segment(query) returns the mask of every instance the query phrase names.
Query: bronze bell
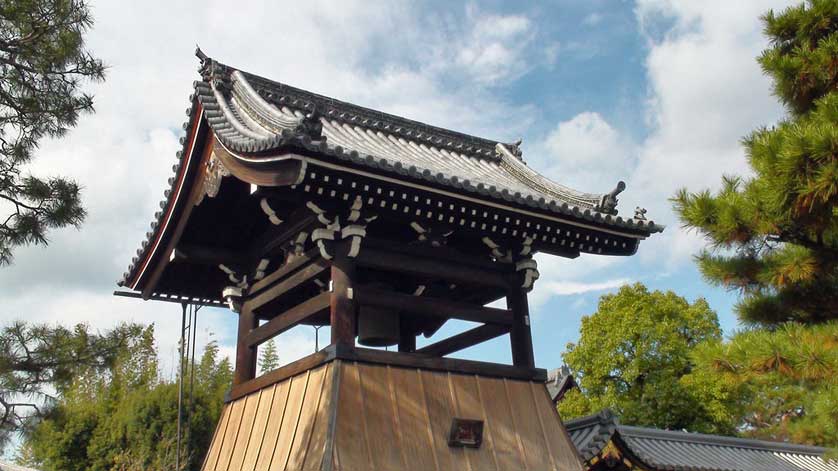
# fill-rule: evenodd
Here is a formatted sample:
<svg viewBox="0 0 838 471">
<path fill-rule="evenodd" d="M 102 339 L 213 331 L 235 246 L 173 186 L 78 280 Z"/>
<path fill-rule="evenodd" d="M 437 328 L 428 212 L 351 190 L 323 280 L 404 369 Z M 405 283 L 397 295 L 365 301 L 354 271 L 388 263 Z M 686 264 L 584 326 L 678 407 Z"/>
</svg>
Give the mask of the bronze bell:
<svg viewBox="0 0 838 471">
<path fill-rule="evenodd" d="M 363 345 L 373 347 L 379 347 L 392 346 L 398 344 L 400 328 L 400 321 L 398 313 L 388 309 L 375 306 L 365 306 L 361 305 L 358 317 L 358 342 Z"/>
</svg>

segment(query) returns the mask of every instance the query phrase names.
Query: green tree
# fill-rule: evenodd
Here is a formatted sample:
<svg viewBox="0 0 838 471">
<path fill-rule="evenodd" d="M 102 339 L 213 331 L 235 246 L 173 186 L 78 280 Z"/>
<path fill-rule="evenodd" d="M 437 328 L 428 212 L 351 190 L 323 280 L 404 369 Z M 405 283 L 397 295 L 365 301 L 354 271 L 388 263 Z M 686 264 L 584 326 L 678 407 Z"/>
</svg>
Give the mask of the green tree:
<svg viewBox="0 0 838 471">
<path fill-rule="evenodd" d="M 27 464 L 56 470 L 131 471 L 149 470 L 160 471 L 175 471 L 178 381 L 161 380 L 152 330 L 150 326 L 144 332 L 143 339 L 125 348 L 107 375 L 94 376 L 80 375 L 49 415 L 26 435 L 23 457 Z M 187 402 L 188 419 L 181 460 L 181 469 L 198 469 L 220 415 L 222 400 L 232 378 L 232 370 L 227 359 L 218 359 L 218 346 L 211 342 L 205 349 L 200 362 L 196 365 L 194 390 L 191 403 Z"/>
<path fill-rule="evenodd" d="M 834 0 L 812 0 L 778 13 L 770 11 L 762 17 L 771 46 L 757 59 L 774 83 L 774 92 L 788 110 L 788 117 L 774 127 L 758 129 L 743 140 L 753 175 L 748 177 L 725 177 L 719 192 L 681 190 L 674 198 L 675 208 L 685 226 L 703 233 L 711 246 L 697 257 L 699 268 L 710 282 L 741 291 L 737 313 L 750 328 L 723 342 L 713 341 L 699 347 L 694 354 L 695 370 L 686 381 L 710 391 L 707 408 L 734 416 L 739 430 L 746 435 L 838 447 L 835 426 L 838 421 L 838 374 L 836 324 L 838 317 L 838 87 L 838 3 Z"/>
<path fill-rule="evenodd" d="M 271 339 L 266 342 L 259 361 L 259 366 L 262 373 L 267 372 L 275 369 L 279 367 L 279 358 L 274 339 Z"/>
<path fill-rule="evenodd" d="M 560 404 L 559 409 L 565 419 L 594 413 L 606 407 L 611 408 L 625 424 L 706 432 L 730 432 L 733 424 L 726 420 L 719 420 L 704 408 L 700 391 L 691 390 L 681 379 L 693 369 L 689 352 L 702 341 L 722 339 L 716 315 L 702 298 L 692 303 L 671 292 L 650 291 L 640 283 L 622 287 L 618 293 L 602 296 L 595 314 L 583 317 L 580 340 L 569 344 L 563 356 L 581 388 L 568 393 Z"/>
<path fill-rule="evenodd" d="M 71 329 L 41 325 L 31 325 L 19 321 L 0 329 L 0 451 L 12 436 L 19 433 L 46 414 L 56 399 L 67 390 L 80 375 L 98 375 L 106 371 L 112 366 L 120 352 L 131 340 L 140 336 L 141 328 L 136 325 L 124 325 L 102 334 L 92 333 L 87 326 L 80 324 Z"/>
<path fill-rule="evenodd" d="M 60 137 L 76 124 L 79 114 L 93 111 L 93 97 L 81 91 L 83 80 L 103 81 L 105 68 L 101 61 L 93 57 L 84 44 L 84 35 L 92 25 L 90 11 L 84 0 L 10 0 L 0 2 L 0 199 L 5 201 L 0 210 L 0 265 L 11 263 L 13 247 L 25 244 L 45 244 L 48 229 L 80 224 L 86 215 L 80 201 L 80 189 L 77 183 L 61 177 L 39 178 L 23 172 L 23 167 L 31 161 L 40 140 L 45 137 Z"/>
<path fill-rule="evenodd" d="M 696 230 L 709 241 L 711 248 L 697 256 L 701 272 L 711 283 L 742 291 L 737 311 L 742 320 L 751 323 L 775 324 L 791 320 L 806 323 L 817 323 L 838 317 L 838 85 L 838 3 L 834 0 L 811 0 L 777 14 L 771 11 L 764 15 L 765 32 L 772 44 L 758 59 L 764 70 L 774 81 L 774 92 L 788 108 L 788 118 L 772 127 L 758 129 L 742 141 L 754 176 L 745 177 L 727 176 L 718 192 L 706 190 L 694 193 L 682 188 L 673 199 L 676 211 L 685 227 Z"/>
<path fill-rule="evenodd" d="M 707 408 L 735 415 L 738 430 L 745 435 L 765 439 L 838 447 L 838 380 L 834 377 L 838 367 L 838 322 L 831 322 L 815 326 L 787 323 L 775 330 L 757 329 L 739 332 L 728 341 L 708 341 L 698 346 L 693 352 L 695 370 L 686 378 L 686 382 L 696 385 L 706 385 L 717 391 L 722 390 L 730 394 L 708 395 Z"/>
</svg>

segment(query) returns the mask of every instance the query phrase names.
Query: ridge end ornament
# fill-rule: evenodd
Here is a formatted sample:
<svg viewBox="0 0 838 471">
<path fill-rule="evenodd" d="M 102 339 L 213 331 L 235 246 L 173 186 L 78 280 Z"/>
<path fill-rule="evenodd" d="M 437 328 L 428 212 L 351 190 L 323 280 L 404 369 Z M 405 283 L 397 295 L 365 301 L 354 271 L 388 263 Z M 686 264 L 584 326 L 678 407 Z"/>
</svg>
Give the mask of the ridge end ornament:
<svg viewBox="0 0 838 471">
<path fill-rule="evenodd" d="M 596 209 L 601 212 L 607 214 L 614 215 L 618 215 L 617 206 L 619 201 L 617 196 L 626 189 L 626 185 L 624 181 L 619 181 L 613 190 L 603 195 L 597 208 Z"/>
</svg>

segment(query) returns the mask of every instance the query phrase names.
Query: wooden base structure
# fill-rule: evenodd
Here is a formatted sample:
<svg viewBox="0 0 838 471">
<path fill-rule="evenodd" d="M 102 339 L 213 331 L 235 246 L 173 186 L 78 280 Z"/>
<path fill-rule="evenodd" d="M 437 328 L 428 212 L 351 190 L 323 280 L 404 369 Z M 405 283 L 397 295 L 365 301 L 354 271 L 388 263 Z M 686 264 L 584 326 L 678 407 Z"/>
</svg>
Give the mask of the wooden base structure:
<svg viewBox="0 0 838 471">
<path fill-rule="evenodd" d="M 207 471 L 310 470 L 356 470 L 360 471 L 391 470 L 443 471 L 448 470 L 581 470 L 582 464 L 551 402 L 543 382 L 518 380 L 334 359 L 233 400 L 225 405 L 202 470 Z M 482 446 L 475 448 L 450 447 L 447 442 L 452 421 L 456 416 L 485 421 Z"/>
</svg>

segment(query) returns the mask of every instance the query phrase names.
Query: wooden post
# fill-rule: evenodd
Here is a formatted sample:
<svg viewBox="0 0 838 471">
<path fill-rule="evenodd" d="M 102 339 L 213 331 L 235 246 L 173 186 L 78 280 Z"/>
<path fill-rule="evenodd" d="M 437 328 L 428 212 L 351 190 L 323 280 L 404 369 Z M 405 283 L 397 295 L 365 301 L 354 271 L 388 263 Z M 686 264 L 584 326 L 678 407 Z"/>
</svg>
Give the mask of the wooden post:
<svg viewBox="0 0 838 471">
<path fill-rule="evenodd" d="M 510 331 L 510 336 L 513 364 L 516 366 L 531 368 L 535 367 L 527 294 L 526 290 L 521 287 L 519 276 L 514 276 L 514 281 L 507 293 L 507 307 L 512 311 L 513 321 Z"/>
<path fill-rule="evenodd" d="M 234 374 L 233 385 L 238 385 L 248 381 L 254 378 L 256 373 L 257 355 L 256 346 L 248 346 L 247 341 L 249 335 L 252 330 L 257 327 L 258 323 L 257 319 L 249 305 L 245 303 L 239 316 L 236 361 L 236 365 Z"/>
<path fill-rule="evenodd" d="M 398 347 L 398 351 L 408 353 L 416 351 L 416 337 L 413 331 L 413 324 L 407 316 L 402 316 L 400 320 L 400 331 Z"/>
<path fill-rule="evenodd" d="M 330 308 L 331 340 L 332 344 L 341 344 L 347 346 L 354 347 L 356 330 L 356 305 L 353 290 L 353 281 L 355 273 L 355 261 L 347 256 L 348 248 L 347 244 L 336 244 L 336 253 L 331 266 L 331 274 L 332 290 Z"/>
</svg>

